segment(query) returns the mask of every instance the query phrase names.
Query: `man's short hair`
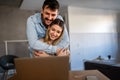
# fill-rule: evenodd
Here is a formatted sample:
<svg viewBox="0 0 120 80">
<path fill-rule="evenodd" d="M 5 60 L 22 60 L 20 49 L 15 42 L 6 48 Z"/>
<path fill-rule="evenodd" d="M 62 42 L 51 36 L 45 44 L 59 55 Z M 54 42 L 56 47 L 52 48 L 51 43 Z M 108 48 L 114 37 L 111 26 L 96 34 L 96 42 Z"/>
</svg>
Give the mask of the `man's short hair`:
<svg viewBox="0 0 120 80">
<path fill-rule="evenodd" d="M 58 11 L 60 6 L 58 1 L 56 0 L 45 0 L 43 4 L 42 9 L 46 8 L 45 7 L 45 6 L 49 6 L 47 7 L 51 9 L 51 10 L 55 10 L 58 9 Z"/>
</svg>

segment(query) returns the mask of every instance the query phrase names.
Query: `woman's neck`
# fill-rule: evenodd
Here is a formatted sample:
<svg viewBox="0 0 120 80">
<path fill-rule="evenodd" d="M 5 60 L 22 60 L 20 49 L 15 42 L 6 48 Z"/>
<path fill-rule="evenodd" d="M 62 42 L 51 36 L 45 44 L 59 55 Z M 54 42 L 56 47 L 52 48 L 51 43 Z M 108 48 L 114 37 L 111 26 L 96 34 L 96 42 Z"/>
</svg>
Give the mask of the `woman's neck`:
<svg viewBox="0 0 120 80">
<path fill-rule="evenodd" d="M 53 41 L 51 40 L 50 39 L 47 43 L 51 45 L 52 43 L 53 45 Z"/>
</svg>

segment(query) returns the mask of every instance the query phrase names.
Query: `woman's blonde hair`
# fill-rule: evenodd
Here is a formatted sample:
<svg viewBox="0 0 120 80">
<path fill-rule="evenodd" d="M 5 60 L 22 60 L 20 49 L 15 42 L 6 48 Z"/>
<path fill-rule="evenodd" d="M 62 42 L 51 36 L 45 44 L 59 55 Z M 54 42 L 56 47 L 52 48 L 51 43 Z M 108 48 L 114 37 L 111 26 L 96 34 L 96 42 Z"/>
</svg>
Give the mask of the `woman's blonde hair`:
<svg viewBox="0 0 120 80">
<path fill-rule="evenodd" d="M 59 43 L 60 42 L 64 32 L 64 22 L 63 21 L 59 19 L 55 19 L 50 25 L 49 27 L 54 26 L 52 25 L 57 25 L 61 27 L 62 29 L 62 30 L 61 34 L 59 38 L 53 41 L 52 45 L 55 45 Z M 47 43 L 48 43 L 49 39 L 49 35 L 48 32 L 49 34 L 49 29 L 47 29 L 45 37 L 43 41 Z"/>
</svg>

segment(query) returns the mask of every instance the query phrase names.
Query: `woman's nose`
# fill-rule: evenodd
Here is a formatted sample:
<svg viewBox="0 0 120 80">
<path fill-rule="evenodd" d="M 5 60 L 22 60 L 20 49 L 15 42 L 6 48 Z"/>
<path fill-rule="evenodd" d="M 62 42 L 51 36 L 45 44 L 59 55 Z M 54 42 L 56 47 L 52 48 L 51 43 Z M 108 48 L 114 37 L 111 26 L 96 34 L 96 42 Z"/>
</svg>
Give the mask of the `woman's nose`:
<svg viewBox="0 0 120 80">
<path fill-rule="evenodd" d="M 58 35 L 56 34 L 58 33 L 54 32 L 54 36 Z"/>
</svg>

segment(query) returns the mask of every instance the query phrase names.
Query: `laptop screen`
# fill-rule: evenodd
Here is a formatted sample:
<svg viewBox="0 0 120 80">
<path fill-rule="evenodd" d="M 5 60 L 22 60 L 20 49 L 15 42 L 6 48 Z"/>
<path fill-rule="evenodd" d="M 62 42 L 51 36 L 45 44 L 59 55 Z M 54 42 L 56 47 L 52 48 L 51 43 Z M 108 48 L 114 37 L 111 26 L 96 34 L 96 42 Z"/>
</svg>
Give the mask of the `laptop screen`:
<svg viewBox="0 0 120 80">
<path fill-rule="evenodd" d="M 15 63 L 17 75 L 19 79 L 20 80 L 68 80 L 69 76 L 68 77 L 69 73 L 69 57 L 67 56 L 51 56 L 53 57 L 48 57 L 32 58 L 17 58 L 15 59 Z"/>
</svg>

